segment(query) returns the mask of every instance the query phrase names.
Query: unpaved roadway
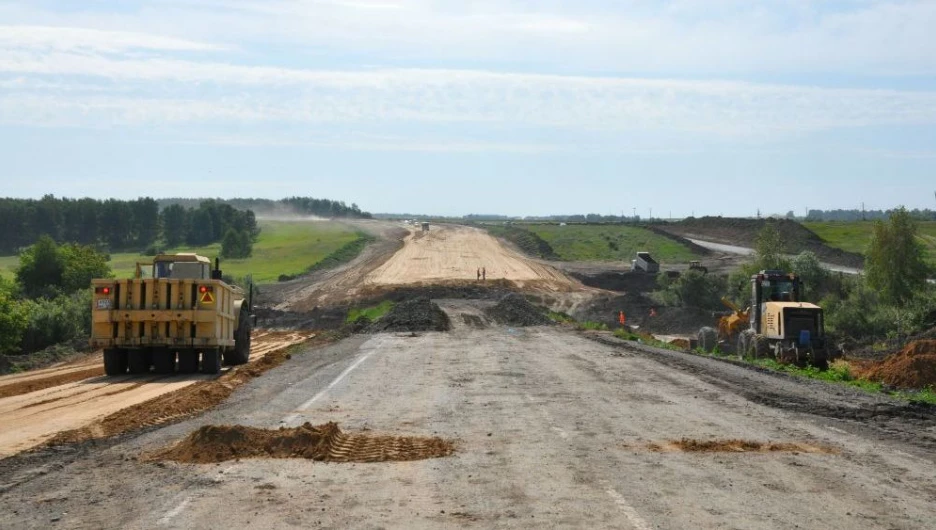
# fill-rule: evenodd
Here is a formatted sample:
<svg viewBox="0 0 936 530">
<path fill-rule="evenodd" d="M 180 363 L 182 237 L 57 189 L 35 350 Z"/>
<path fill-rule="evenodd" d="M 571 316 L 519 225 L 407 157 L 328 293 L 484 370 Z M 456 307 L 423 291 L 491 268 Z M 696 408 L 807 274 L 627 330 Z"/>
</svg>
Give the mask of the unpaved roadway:
<svg viewBox="0 0 936 530">
<path fill-rule="evenodd" d="M 60 432 L 84 427 L 99 419 L 131 406 L 203 381 L 217 378 L 217 375 L 192 374 L 162 375 L 153 374 L 146 376 L 132 375 L 109 377 L 103 375 L 103 361 L 99 353 L 77 363 L 19 374 L 0 377 L 0 395 L 8 395 L 0 400 L 0 458 L 37 446 Z M 301 342 L 309 337 L 309 333 L 273 333 L 266 331 L 257 331 L 252 338 L 251 362 L 256 362 L 269 352 L 282 349 Z M 231 369 L 224 368 L 222 374 Z M 37 386 L 45 388 L 33 390 Z"/>
<path fill-rule="evenodd" d="M 0 462 L 0 506 L 4 528 L 504 528 L 931 528 L 936 516 L 935 429 L 931 416 L 918 415 L 898 403 L 846 389 L 790 379 L 685 354 L 605 344 L 559 328 L 482 327 L 481 301 L 441 302 L 458 328 L 448 333 L 358 335 L 324 348 L 310 349 L 237 390 L 226 404 L 194 420 L 99 445 L 60 448 Z M 344 431 L 442 437 L 455 440 L 459 450 L 451 457 L 413 462 L 360 464 L 254 459 L 206 465 L 138 461 L 139 457 L 174 443 L 205 424 L 240 424 L 270 428 L 335 420 Z M 800 444 L 796 452 L 754 453 L 687 453 L 673 450 L 672 442 L 686 438 L 703 441 L 735 439 Z"/>
<path fill-rule="evenodd" d="M 427 234 L 415 229 L 406 237 L 403 248 L 382 265 L 367 276 L 364 282 L 374 285 L 404 285 L 418 283 L 437 283 L 449 281 L 477 281 L 479 272 L 484 272 L 487 280 L 508 280 L 522 287 L 532 283 L 551 290 L 569 290 L 577 285 L 554 268 L 533 261 L 506 247 L 485 231 L 475 228 L 453 225 L 435 225 Z"/>
</svg>

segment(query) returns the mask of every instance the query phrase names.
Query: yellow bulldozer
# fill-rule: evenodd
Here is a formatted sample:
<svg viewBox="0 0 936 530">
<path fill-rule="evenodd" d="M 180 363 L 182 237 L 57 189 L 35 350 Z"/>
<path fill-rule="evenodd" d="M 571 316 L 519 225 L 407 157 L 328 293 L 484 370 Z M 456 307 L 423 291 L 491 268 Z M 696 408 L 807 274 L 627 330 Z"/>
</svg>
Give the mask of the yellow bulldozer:
<svg viewBox="0 0 936 530">
<path fill-rule="evenodd" d="M 829 358 L 824 328 L 824 315 L 821 307 L 801 300 L 802 285 L 800 279 L 794 274 L 773 270 L 763 270 L 751 277 L 752 293 L 751 307 L 743 311 L 726 299 L 722 300 L 734 313 L 719 319 L 718 329 L 704 328 L 699 332 L 699 343 L 704 350 L 710 351 L 719 343 L 735 347 L 738 356 L 759 358 L 772 357 L 783 363 L 811 364 L 822 369 L 827 368 Z"/>
<path fill-rule="evenodd" d="M 140 374 L 153 370 L 157 373 L 193 373 L 199 371 L 210 374 L 219 373 L 222 363 L 233 365 L 248 363 L 252 329 L 251 300 L 242 288 L 224 282 L 217 258 L 213 269 L 208 258 L 194 254 L 179 254 L 156 255 L 151 263 L 137 265 L 135 277 L 130 279 L 92 279 L 92 328 L 90 343 L 92 348 L 104 348 L 104 367 L 107 375 Z"/>
</svg>

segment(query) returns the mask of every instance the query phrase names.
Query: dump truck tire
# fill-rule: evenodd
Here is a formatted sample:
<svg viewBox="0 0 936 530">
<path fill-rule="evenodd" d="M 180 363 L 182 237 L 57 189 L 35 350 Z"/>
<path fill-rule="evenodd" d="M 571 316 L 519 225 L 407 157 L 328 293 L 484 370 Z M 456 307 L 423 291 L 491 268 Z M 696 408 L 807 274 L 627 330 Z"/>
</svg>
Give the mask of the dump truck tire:
<svg viewBox="0 0 936 530">
<path fill-rule="evenodd" d="M 768 357 L 770 352 L 770 347 L 769 340 L 764 335 L 758 334 L 754 334 L 751 339 L 749 348 L 751 349 L 752 356 L 756 359 L 760 359 Z"/>
<path fill-rule="evenodd" d="M 125 375 L 127 373 L 128 365 L 128 358 L 127 351 L 125 350 L 113 348 L 104 349 L 103 355 L 104 359 L 104 365 L 105 373 L 109 376 Z"/>
<path fill-rule="evenodd" d="M 242 305 L 239 318 L 239 325 L 235 333 L 235 347 L 224 352 L 224 361 L 226 365 L 240 365 L 248 363 L 249 359 L 251 344 L 252 320 L 246 305 Z"/>
<path fill-rule="evenodd" d="M 219 349 L 207 349 L 202 352 L 201 372 L 207 374 L 216 374 L 220 373 L 221 367 L 221 354 Z"/>
<path fill-rule="evenodd" d="M 176 355 L 175 351 L 165 348 L 155 348 L 152 353 L 152 359 L 154 372 L 160 374 L 169 374 L 174 373 L 176 365 Z"/>
<path fill-rule="evenodd" d="M 130 374 L 145 374 L 149 372 L 151 364 L 151 352 L 144 350 L 136 350 L 128 353 L 128 366 Z"/>
<path fill-rule="evenodd" d="M 751 355 L 752 338 L 754 334 L 753 330 L 747 329 L 741 332 L 738 337 L 738 341 L 737 352 L 738 358 L 742 360 Z"/>
<path fill-rule="evenodd" d="M 715 350 L 717 343 L 718 332 L 714 328 L 708 327 L 704 327 L 700 329 L 698 337 L 699 339 L 699 345 L 705 353 L 709 353 Z"/>
<path fill-rule="evenodd" d="M 181 373 L 196 373 L 198 370 L 199 360 L 197 351 L 189 349 L 178 351 L 178 371 Z"/>
<path fill-rule="evenodd" d="M 823 346 L 818 348 L 813 349 L 812 355 L 811 364 L 817 368 L 823 371 L 828 370 L 829 366 L 829 356 L 827 347 Z"/>
</svg>

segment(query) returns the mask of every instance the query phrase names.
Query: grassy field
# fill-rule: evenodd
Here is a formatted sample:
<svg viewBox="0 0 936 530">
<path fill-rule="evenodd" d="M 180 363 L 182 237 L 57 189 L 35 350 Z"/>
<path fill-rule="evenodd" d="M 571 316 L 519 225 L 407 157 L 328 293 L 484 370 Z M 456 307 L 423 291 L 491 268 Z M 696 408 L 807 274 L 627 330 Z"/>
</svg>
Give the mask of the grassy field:
<svg viewBox="0 0 936 530">
<path fill-rule="evenodd" d="M 563 226 L 541 224 L 543 225 L 521 225 L 521 227 L 532 232 L 548 243 L 561 260 L 570 261 L 621 261 L 630 262 L 638 251 L 648 251 L 657 261 L 670 262 L 690 261 L 695 255 L 687 248 L 676 242 L 642 228 L 622 226 L 574 225 Z"/>
<path fill-rule="evenodd" d="M 830 246 L 848 251 L 862 253 L 866 251 L 871 239 L 873 222 L 857 222 L 807 222 L 803 224 L 826 241 Z M 919 227 L 919 241 L 924 244 L 927 252 L 927 259 L 931 264 L 936 265 L 936 222 L 920 222 Z"/>
<path fill-rule="evenodd" d="M 274 283 L 281 274 L 294 275 L 303 273 L 311 266 L 321 261 L 346 245 L 358 239 L 359 235 L 355 230 L 345 225 L 329 222 L 304 222 L 260 221 L 261 234 L 254 245 L 252 258 L 222 261 L 222 268 L 225 274 L 239 278 L 251 273 L 256 283 Z M 111 255 L 110 265 L 117 277 L 129 277 L 133 275 L 137 261 L 147 261 L 147 257 L 134 253 L 116 253 Z M 0 257 L 0 276 L 11 279 L 18 264 L 18 256 Z M 193 252 L 212 258 L 220 253 L 220 243 L 203 247 L 173 249 L 169 252 Z"/>
</svg>

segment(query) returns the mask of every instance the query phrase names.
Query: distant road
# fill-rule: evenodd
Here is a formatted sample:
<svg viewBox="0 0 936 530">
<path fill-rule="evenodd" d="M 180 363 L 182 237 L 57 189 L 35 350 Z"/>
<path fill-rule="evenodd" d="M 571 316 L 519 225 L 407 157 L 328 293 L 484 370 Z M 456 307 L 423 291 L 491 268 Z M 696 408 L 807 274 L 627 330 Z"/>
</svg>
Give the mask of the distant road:
<svg viewBox="0 0 936 530">
<path fill-rule="evenodd" d="M 723 244 L 694 239 L 688 239 L 693 243 L 708 249 L 720 252 L 748 256 L 754 254 L 754 250 L 750 248 Z M 820 263 L 823 267 L 835 272 L 841 272 L 847 274 L 856 275 L 860 273 L 861 269 L 852 268 L 829 263 Z"/>
</svg>

